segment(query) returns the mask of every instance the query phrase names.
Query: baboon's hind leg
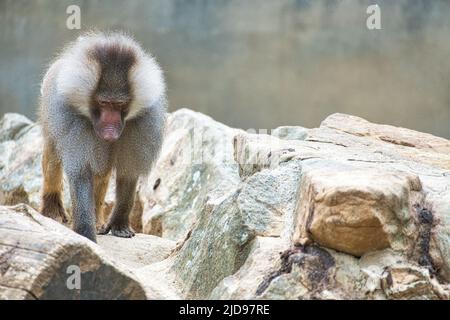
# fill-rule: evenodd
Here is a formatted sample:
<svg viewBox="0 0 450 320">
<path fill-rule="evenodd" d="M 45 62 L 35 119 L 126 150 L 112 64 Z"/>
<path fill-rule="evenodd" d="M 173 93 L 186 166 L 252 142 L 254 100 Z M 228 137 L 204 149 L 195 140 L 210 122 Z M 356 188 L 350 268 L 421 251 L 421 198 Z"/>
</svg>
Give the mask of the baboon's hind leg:
<svg viewBox="0 0 450 320">
<path fill-rule="evenodd" d="M 56 153 L 55 147 L 52 142 L 48 140 L 44 142 L 43 154 L 42 158 L 43 182 L 41 213 L 46 216 L 63 223 L 67 223 L 68 219 L 62 203 L 62 180 L 63 176 L 61 163 Z"/>
<path fill-rule="evenodd" d="M 111 231 L 114 236 L 128 238 L 132 237 L 135 235 L 134 231 L 130 228 L 129 221 L 129 216 L 134 204 L 137 185 L 138 179 L 131 177 L 124 177 L 116 176 L 116 200 L 114 208 L 107 222 L 98 232 L 98 234 L 107 234 Z"/>
<path fill-rule="evenodd" d="M 94 197 L 95 203 L 96 223 L 96 227 L 98 231 L 105 222 L 104 209 L 104 200 L 107 190 L 111 172 L 110 170 L 107 174 L 103 175 L 99 175 L 94 177 Z"/>
</svg>

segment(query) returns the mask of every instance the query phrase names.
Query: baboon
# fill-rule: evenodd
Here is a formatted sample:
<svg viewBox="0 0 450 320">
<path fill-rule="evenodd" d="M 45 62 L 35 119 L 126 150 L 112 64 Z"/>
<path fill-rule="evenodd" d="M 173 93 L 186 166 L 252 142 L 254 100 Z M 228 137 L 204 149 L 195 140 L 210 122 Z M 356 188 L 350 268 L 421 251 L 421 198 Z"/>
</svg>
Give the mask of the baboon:
<svg viewBox="0 0 450 320">
<path fill-rule="evenodd" d="M 72 204 L 73 227 L 76 232 L 96 242 L 96 226 L 100 235 L 110 232 L 117 237 L 133 237 L 134 233 L 129 226 L 129 214 L 132 209 L 139 177 L 148 173 L 158 154 L 161 147 L 165 123 L 167 101 L 165 83 L 161 69 L 153 57 L 145 52 L 139 44 L 130 37 L 122 33 L 89 33 L 82 36 L 67 46 L 51 65 L 45 75 L 42 83 L 39 113 L 39 121 L 43 130 L 44 142 L 42 167 L 44 175 L 41 214 L 58 220 L 67 221 L 66 214 L 62 204 L 62 179 L 64 171 L 68 179 Z M 102 225 L 101 210 L 112 169 L 116 172 L 116 197 L 115 206 L 108 221 Z"/>
</svg>

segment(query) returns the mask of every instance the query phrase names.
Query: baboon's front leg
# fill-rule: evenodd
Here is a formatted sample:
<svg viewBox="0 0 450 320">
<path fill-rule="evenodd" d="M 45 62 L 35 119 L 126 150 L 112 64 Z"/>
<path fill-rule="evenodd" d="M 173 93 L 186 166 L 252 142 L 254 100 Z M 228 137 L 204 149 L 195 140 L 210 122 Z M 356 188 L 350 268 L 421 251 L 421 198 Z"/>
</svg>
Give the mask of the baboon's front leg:
<svg viewBox="0 0 450 320">
<path fill-rule="evenodd" d="M 94 191 L 92 174 L 89 172 L 85 172 L 69 178 L 72 205 L 73 227 L 76 232 L 85 237 L 95 242 L 96 242 L 96 236 L 93 191 Z"/>
<path fill-rule="evenodd" d="M 111 172 L 106 173 L 108 174 L 102 175 L 96 175 L 94 178 L 94 197 L 95 203 L 96 223 L 97 231 L 101 228 L 105 222 L 104 211 L 104 200 L 107 190 Z"/>
</svg>

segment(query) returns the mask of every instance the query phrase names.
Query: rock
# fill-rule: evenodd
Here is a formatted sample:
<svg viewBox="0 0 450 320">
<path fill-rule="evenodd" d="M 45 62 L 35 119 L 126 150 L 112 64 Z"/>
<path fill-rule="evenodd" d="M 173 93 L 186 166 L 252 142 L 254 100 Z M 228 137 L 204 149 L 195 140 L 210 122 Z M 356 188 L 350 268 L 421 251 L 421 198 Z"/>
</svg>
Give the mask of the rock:
<svg viewBox="0 0 450 320">
<path fill-rule="evenodd" d="M 173 269 L 178 279 L 184 286 L 184 294 L 190 298 L 205 298 L 209 296 L 214 288 L 224 278 L 236 272 L 246 259 L 255 237 L 259 236 L 288 238 L 292 235 L 293 220 L 300 180 L 300 166 L 298 162 L 292 161 L 274 170 L 263 170 L 255 174 L 221 197 L 211 195 L 203 208 L 198 214 L 198 221 L 175 259 Z"/>
<path fill-rule="evenodd" d="M 239 194 L 236 200 L 236 204 L 242 219 L 242 223 L 257 236 L 290 238 L 292 234 L 293 228 L 294 215 L 299 197 L 301 170 L 301 161 L 293 161 L 287 162 L 272 170 L 262 170 L 249 177 L 241 184 Z"/>
<path fill-rule="evenodd" d="M 172 256 L 164 260 L 150 264 L 144 267 L 134 270 L 135 273 L 140 282 L 143 286 L 146 292 L 148 299 L 166 299 L 175 300 L 184 299 L 185 295 L 182 293 L 183 287 L 177 280 L 176 275 L 172 272 L 172 268 L 174 261 L 174 257 Z"/>
<path fill-rule="evenodd" d="M 321 123 L 321 127 L 327 127 L 356 136 L 375 139 L 392 144 L 402 146 L 411 147 L 416 149 L 430 151 L 445 154 L 449 154 L 450 150 L 450 141 L 443 138 L 437 137 L 430 134 L 418 132 L 413 130 L 386 125 L 375 124 L 361 118 L 344 114 L 337 113 L 328 117 Z"/>
<path fill-rule="evenodd" d="M 210 297 L 214 299 L 341 299 L 361 299 L 368 298 L 364 291 L 365 276 L 358 264 L 358 259 L 348 255 L 329 250 L 325 251 L 317 247 L 305 247 L 289 248 L 289 243 L 279 238 L 267 237 L 257 237 L 254 242 L 250 253 L 244 265 L 234 274 L 226 278 L 215 288 Z"/>
<path fill-rule="evenodd" d="M 417 176 L 398 172 L 388 171 L 383 172 L 379 168 L 371 167 L 359 167 L 352 165 L 344 165 L 340 163 L 332 164 L 310 160 L 303 167 L 301 198 L 305 200 L 298 209 L 297 224 L 299 226 L 293 240 L 303 245 L 310 239 L 326 247 L 359 256 L 365 253 L 390 247 L 399 250 L 408 250 L 412 245 L 415 227 L 412 215 L 413 210 L 412 205 L 420 198 L 421 184 Z"/>
<path fill-rule="evenodd" d="M 0 204 L 11 205 L 22 203 L 30 204 L 33 208 L 38 209 L 40 205 L 40 190 L 42 181 L 41 164 L 41 152 L 42 140 L 40 128 L 34 124 L 26 124 L 28 125 L 20 127 L 27 132 L 21 136 L 16 140 L 7 141 L 0 144 L 3 148 L 7 149 L 9 154 L 8 158 L 4 160 L 3 168 L 0 172 Z"/>
<path fill-rule="evenodd" d="M 438 274 L 448 281 L 450 281 L 450 192 L 448 189 L 448 184 L 444 183 L 439 177 L 432 177 L 428 179 L 425 185 L 427 194 L 428 207 L 432 208 L 433 219 L 431 223 L 427 224 L 422 223 L 422 227 L 418 228 L 419 233 L 418 238 L 418 245 L 419 251 L 414 258 L 418 261 L 423 255 L 427 261 L 433 265 L 433 267 Z M 421 181 L 425 181 L 424 176 Z"/>
<path fill-rule="evenodd" d="M 173 258 L 172 254 L 175 249 L 175 242 L 171 240 L 149 235 L 141 234 L 137 234 L 132 238 L 120 238 L 109 235 L 97 236 L 98 245 L 124 269 L 131 270 L 138 281 L 145 291 L 147 299 L 181 299 L 182 295 L 173 273 L 170 272 L 173 262 Z"/>
<path fill-rule="evenodd" d="M 234 148 L 233 156 L 235 160 L 239 165 L 239 173 L 242 179 L 244 179 L 264 169 L 270 169 L 276 167 L 281 163 L 290 161 L 296 155 L 300 152 L 301 144 L 296 141 L 291 140 L 289 141 L 281 140 L 273 136 L 252 134 L 239 133 L 234 136 L 233 142 Z"/>
<path fill-rule="evenodd" d="M 303 247 L 298 247 L 286 250 L 280 256 L 280 265 L 279 269 L 271 273 L 261 282 L 256 291 L 256 295 L 263 299 L 304 299 L 319 298 L 331 299 L 335 298 L 334 294 L 328 289 L 332 276 L 335 264 L 335 260 L 330 253 L 323 249 L 316 246 L 305 246 Z M 282 289 L 287 286 L 287 290 Z"/>
<path fill-rule="evenodd" d="M 432 284 L 428 270 L 416 267 L 396 265 L 396 266 L 386 268 L 382 275 L 381 284 L 384 291 L 389 298 L 398 299 L 418 299 L 422 300 L 424 299 L 429 300 L 441 298 L 445 298 L 448 299 L 448 294 L 446 294 L 442 288 L 435 288 Z"/>
<path fill-rule="evenodd" d="M 237 192 L 207 202 L 203 210 L 200 214 L 199 221 L 176 257 L 172 268 L 178 279 L 183 285 L 183 294 L 188 298 L 205 299 L 223 278 L 236 272 L 244 263 L 250 249 L 254 234 L 244 225 L 238 208 L 235 204 L 238 194 Z"/>
<path fill-rule="evenodd" d="M 307 137 L 308 131 L 308 129 L 302 127 L 294 126 L 282 126 L 275 129 L 270 134 L 280 139 L 289 140 L 303 140 Z"/>
<path fill-rule="evenodd" d="M 449 299 L 450 285 L 450 141 L 408 129 L 376 124 L 354 116 L 335 114 L 324 120 L 319 128 L 279 127 L 270 135 L 249 133 L 223 125 L 204 115 L 184 108 L 169 115 L 167 133 L 160 156 L 150 175 L 141 181 L 131 222 L 134 228 L 146 232 L 131 239 L 121 239 L 110 236 L 98 237 L 99 245 L 71 240 L 79 237 L 60 225 L 50 232 L 45 222 L 46 238 L 38 232 L 31 243 L 42 249 L 36 256 L 34 274 L 41 272 L 48 265 L 61 263 L 52 253 L 67 243 L 76 243 L 64 253 L 70 258 L 74 248 L 83 248 L 99 266 L 108 265 L 114 273 L 103 276 L 121 279 L 124 298 L 130 298 L 128 287 L 133 282 L 146 299 Z M 0 130 L 7 139 L 0 142 L 0 203 L 26 202 L 37 208 L 39 204 L 40 172 L 40 131 L 37 125 L 23 121 L 19 131 Z M 5 297 L 32 298 L 22 280 L 26 273 L 16 271 L 8 281 L 22 284 L 0 287 Z M 8 233 L 24 234 L 22 228 L 15 231 L 3 229 L 0 222 L 0 239 L 12 240 Z M 110 211 L 114 202 L 114 184 L 107 192 L 106 212 Z M 44 218 L 34 213 L 25 217 L 33 230 L 41 228 L 33 223 Z M 94 274 L 103 275 L 101 267 Z M 55 277 L 55 287 L 62 280 Z"/>
<path fill-rule="evenodd" d="M 5 299 L 146 299 L 145 291 L 130 271 L 123 269 L 106 255 L 98 246 L 54 221 L 41 215 L 26 205 L 19 205 L 15 207 L 0 207 L 0 298 Z M 78 271 L 80 275 L 80 288 L 76 287 L 76 280 L 71 280 L 70 276 L 76 276 Z"/>
<path fill-rule="evenodd" d="M 247 259 L 240 269 L 235 273 L 224 278 L 214 289 L 210 295 L 210 299 L 224 299 L 228 300 L 241 299 L 255 299 L 257 295 L 256 293 L 260 285 L 265 279 L 277 266 L 280 254 L 289 244 L 280 238 L 276 237 L 256 237 L 251 246 Z"/>
<path fill-rule="evenodd" d="M 393 249 L 386 249 L 384 250 L 371 252 L 364 255 L 359 259 L 357 263 L 363 276 L 365 282 L 361 289 L 366 297 L 376 299 L 385 299 L 387 298 L 381 286 L 381 278 L 386 268 L 399 264 L 407 264 L 407 258 L 400 253 L 392 250 Z"/>
<path fill-rule="evenodd" d="M 9 140 L 2 143 L 0 143 L 0 170 L 4 170 L 8 164 L 14 147 L 16 142 Z"/>
<path fill-rule="evenodd" d="M 0 204 L 12 205 L 19 203 L 26 203 L 38 208 L 40 202 L 39 197 L 39 193 L 41 181 L 40 155 L 41 141 L 42 141 L 40 129 L 29 119 L 19 114 L 6 113 L 0 121 Z"/>
<path fill-rule="evenodd" d="M 325 119 L 319 128 L 311 129 L 308 131 L 308 135 L 305 139 L 306 142 L 315 142 L 319 145 L 326 144 L 330 151 L 336 150 L 332 155 L 329 151 L 330 159 L 344 159 L 352 161 L 362 161 L 400 168 L 403 170 L 425 174 L 436 174 L 437 171 L 446 171 L 450 169 L 450 155 L 444 151 L 448 149 L 446 149 L 444 141 L 449 144 L 448 140 L 408 129 L 401 128 L 397 128 L 400 137 L 398 141 L 392 138 L 394 127 L 386 126 L 370 123 L 360 118 L 352 116 L 339 114 L 334 114 Z M 385 135 L 389 138 L 383 138 L 383 134 L 373 135 L 368 134 L 371 132 L 377 132 L 380 128 L 387 127 L 393 130 Z M 348 130 L 349 127 L 357 127 L 364 123 L 366 133 L 357 132 L 357 130 Z M 434 147 L 427 147 L 423 144 L 414 145 L 413 141 L 431 141 L 427 144 Z M 405 136 L 405 131 L 409 135 L 407 140 Z M 407 165 L 415 164 L 413 167 Z"/>
<path fill-rule="evenodd" d="M 132 238 L 121 238 L 110 235 L 97 235 L 97 244 L 100 246 L 118 261 L 130 268 L 140 268 L 163 260 L 167 258 L 175 247 L 175 242 L 171 240 L 149 235 L 137 234 Z"/>
<path fill-rule="evenodd" d="M 0 121 L 0 143 L 5 141 L 12 140 L 16 140 L 22 136 L 27 130 L 27 127 L 31 126 L 34 123 L 26 117 L 22 115 L 14 113 L 6 113 Z"/>
<path fill-rule="evenodd" d="M 237 130 L 229 128 L 202 114 L 185 109 L 181 109 L 170 115 L 168 119 L 167 135 L 159 158 L 145 185 L 141 190 L 142 197 L 146 199 L 144 206 L 143 227 L 144 233 L 152 234 L 175 240 L 183 239 L 192 227 L 209 198 L 222 196 L 236 187 L 240 181 L 237 164 L 232 161 L 233 153 L 232 139 Z"/>
</svg>

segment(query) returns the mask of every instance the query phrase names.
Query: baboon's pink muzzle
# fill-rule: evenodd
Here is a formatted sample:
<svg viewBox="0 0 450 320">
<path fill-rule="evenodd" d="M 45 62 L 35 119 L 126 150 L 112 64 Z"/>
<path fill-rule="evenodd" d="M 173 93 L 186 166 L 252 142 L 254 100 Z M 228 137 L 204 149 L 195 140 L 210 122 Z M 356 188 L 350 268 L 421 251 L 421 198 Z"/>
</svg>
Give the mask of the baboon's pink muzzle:
<svg viewBox="0 0 450 320">
<path fill-rule="evenodd" d="M 113 142 L 119 139 L 123 128 L 122 120 L 120 111 L 113 108 L 101 108 L 101 112 L 99 122 L 99 128 L 98 133 L 102 139 L 108 142 Z"/>
</svg>

